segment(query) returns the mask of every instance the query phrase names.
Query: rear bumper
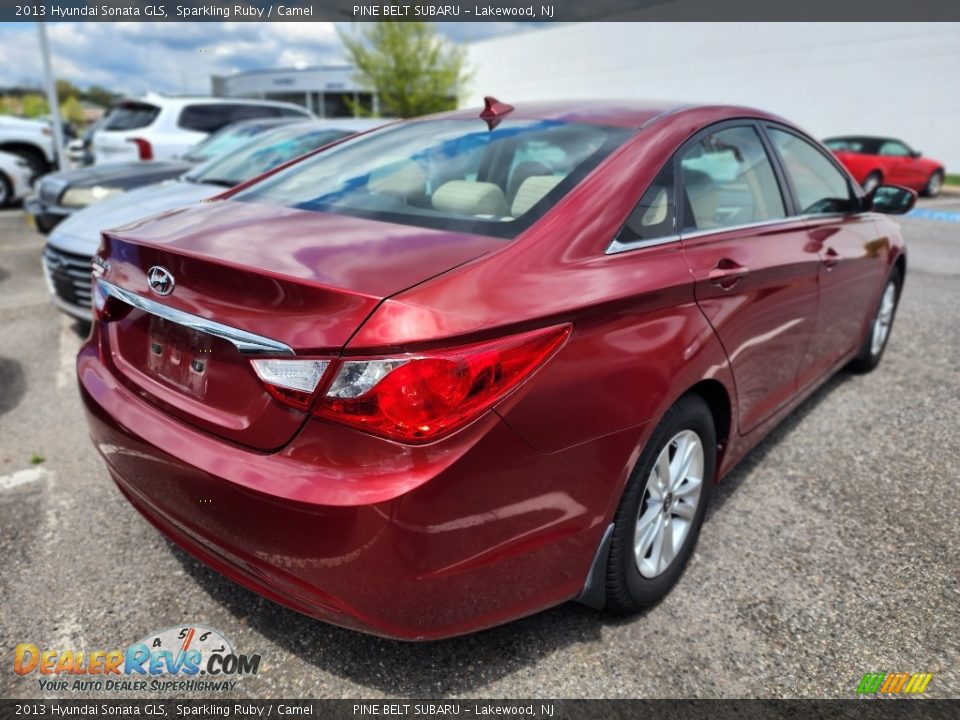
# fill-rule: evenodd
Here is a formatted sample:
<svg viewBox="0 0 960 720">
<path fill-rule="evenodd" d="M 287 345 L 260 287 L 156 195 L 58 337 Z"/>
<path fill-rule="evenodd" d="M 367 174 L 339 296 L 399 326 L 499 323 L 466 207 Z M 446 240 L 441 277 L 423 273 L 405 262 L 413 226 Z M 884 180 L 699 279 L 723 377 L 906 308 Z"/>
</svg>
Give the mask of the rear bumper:
<svg viewBox="0 0 960 720">
<path fill-rule="evenodd" d="M 177 544 L 205 564 L 266 597 L 301 612 L 332 623 L 380 635 L 411 640 L 432 639 L 466 633 L 526 615 L 575 597 L 581 590 L 638 441 L 636 429 L 546 455 L 535 450 L 492 413 L 446 441 L 419 448 L 402 446 L 315 420 L 307 421 L 293 441 L 279 453 L 263 453 L 222 441 L 170 418 L 135 395 L 100 363 L 96 331 L 78 356 L 78 372 L 92 437 L 119 488 L 142 514 Z"/>
</svg>

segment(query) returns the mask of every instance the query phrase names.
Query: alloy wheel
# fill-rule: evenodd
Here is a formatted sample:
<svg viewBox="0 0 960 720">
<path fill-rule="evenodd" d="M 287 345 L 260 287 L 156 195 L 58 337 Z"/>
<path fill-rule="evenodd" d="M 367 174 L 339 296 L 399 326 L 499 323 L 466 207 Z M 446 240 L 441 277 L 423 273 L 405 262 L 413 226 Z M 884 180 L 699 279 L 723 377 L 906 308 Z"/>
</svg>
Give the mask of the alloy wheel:
<svg viewBox="0 0 960 720">
<path fill-rule="evenodd" d="M 891 281 L 886 286 L 874 322 L 872 330 L 871 353 L 876 356 L 881 352 L 889 335 L 896 303 L 896 285 Z"/>
<path fill-rule="evenodd" d="M 683 430 L 672 438 L 661 451 L 649 475 L 637 519 L 634 537 L 634 551 L 636 566 L 641 576 L 648 578 L 659 576 L 667 569 L 682 549 L 691 529 L 701 495 L 704 467 L 704 447 L 698 434 L 690 430 Z"/>
</svg>

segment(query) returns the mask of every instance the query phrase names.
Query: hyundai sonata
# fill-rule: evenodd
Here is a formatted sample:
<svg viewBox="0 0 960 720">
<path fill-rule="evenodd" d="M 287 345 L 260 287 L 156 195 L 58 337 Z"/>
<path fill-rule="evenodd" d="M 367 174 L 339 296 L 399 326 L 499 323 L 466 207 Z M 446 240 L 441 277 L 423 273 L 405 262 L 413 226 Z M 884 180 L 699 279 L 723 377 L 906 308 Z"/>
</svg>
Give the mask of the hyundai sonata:
<svg viewBox="0 0 960 720">
<path fill-rule="evenodd" d="M 488 98 L 485 108 L 401 122 L 320 150 L 205 202 L 105 232 L 95 263 L 95 325 L 77 360 L 92 436 L 120 490 L 149 521 L 196 558 L 268 598 L 332 623 L 408 640 L 472 632 L 573 599 L 625 613 L 656 603 L 677 582 L 693 550 L 714 485 L 785 415 L 841 367 L 868 372 L 883 356 L 907 268 L 900 229 L 883 214 L 909 211 L 916 193 L 889 185 L 864 193 L 828 150 L 784 119 L 741 107 L 599 103 L 510 105 Z"/>
</svg>

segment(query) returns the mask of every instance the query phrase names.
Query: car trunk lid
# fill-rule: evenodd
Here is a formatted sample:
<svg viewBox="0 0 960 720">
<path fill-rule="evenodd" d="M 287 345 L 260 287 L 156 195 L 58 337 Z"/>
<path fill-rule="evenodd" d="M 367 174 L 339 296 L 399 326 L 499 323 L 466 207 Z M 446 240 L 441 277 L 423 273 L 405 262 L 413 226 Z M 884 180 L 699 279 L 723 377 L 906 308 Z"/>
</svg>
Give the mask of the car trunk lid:
<svg viewBox="0 0 960 720">
<path fill-rule="evenodd" d="M 504 241 L 492 238 L 410 227 L 343 216 L 234 201 L 219 201 L 176 211 L 106 232 L 101 256 L 110 266 L 100 279 L 114 289 L 104 330 L 110 349 L 108 361 L 116 374 L 143 397 L 173 415 L 233 441 L 266 450 L 282 447 L 296 431 L 307 414 L 274 398 L 254 372 L 249 359 L 294 353 L 297 358 L 333 358 L 383 299 L 492 250 Z M 171 280 L 171 285 L 151 288 L 149 277 L 152 268 L 162 268 Z"/>
</svg>

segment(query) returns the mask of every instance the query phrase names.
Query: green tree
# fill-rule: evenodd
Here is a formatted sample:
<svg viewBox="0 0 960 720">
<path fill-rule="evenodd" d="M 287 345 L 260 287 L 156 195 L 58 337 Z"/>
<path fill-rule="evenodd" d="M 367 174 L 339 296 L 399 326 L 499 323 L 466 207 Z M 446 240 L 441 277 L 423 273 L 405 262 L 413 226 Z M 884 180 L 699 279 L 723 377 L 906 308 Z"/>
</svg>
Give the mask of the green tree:
<svg viewBox="0 0 960 720">
<path fill-rule="evenodd" d="M 46 98 L 37 93 L 29 93 L 22 96 L 22 112 L 25 117 L 30 118 L 37 117 L 49 113 L 49 107 Z"/>
<path fill-rule="evenodd" d="M 80 96 L 84 99 L 101 107 L 107 108 L 111 106 L 115 97 L 114 93 L 98 85 L 92 85 Z"/>
<path fill-rule="evenodd" d="M 61 79 L 57 79 L 55 83 L 58 100 L 59 103 L 63 103 L 70 97 L 79 97 L 81 93 L 80 89 L 67 80 Z"/>
<path fill-rule="evenodd" d="M 358 70 L 358 82 L 378 95 L 381 113 L 406 118 L 456 108 L 458 92 L 469 79 L 464 50 L 451 44 L 439 36 L 431 24 L 424 22 L 381 22 L 368 24 L 357 37 L 339 32 L 349 58 Z"/>
<path fill-rule="evenodd" d="M 83 123 L 85 119 L 82 104 L 76 96 L 72 95 L 66 98 L 60 105 L 60 113 L 62 118 L 72 123 L 78 124 Z"/>
</svg>

